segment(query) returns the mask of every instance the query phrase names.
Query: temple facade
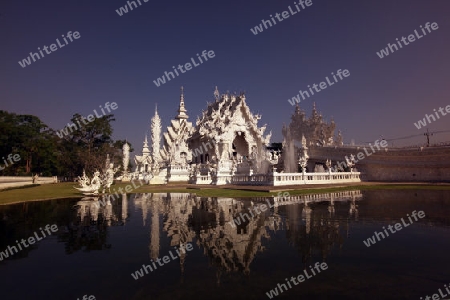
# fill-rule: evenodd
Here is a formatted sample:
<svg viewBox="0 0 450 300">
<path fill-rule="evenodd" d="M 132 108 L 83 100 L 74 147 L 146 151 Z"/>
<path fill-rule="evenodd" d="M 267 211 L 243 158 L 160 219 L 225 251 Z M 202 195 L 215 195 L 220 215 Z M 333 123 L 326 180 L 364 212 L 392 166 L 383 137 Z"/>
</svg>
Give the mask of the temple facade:
<svg viewBox="0 0 450 300">
<path fill-rule="evenodd" d="M 201 184 L 224 184 L 231 183 L 233 175 L 250 175 L 258 173 L 266 173 L 270 170 L 272 165 L 277 163 L 277 156 L 266 149 L 270 142 L 271 133 L 265 135 L 266 125 L 259 127 L 258 122 L 261 116 L 252 114 L 247 104 L 244 94 L 237 95 L 225 94 L 221 96 L 216 88 L 213 102 L 209 103 L 207 107 L 197 119 L 195 127 L 189 121 L 185 105 L 184 92 L 182 87 L 180 98 L 178 113 L 167 128 L 163 135 L 163 144 L 160 148 L 161 128 L 161 121 L 156 109 L 151 125 L 152 146 L 150 150 L 146 136 L 141 154 L 135 157 L 136 169 L 131 178 L 147 180 L 151 183 L 186 182 Z"/>
<path fill-rule="evenodd" d="M 142 150 L 142 154 L 135 157 L 136 171 L 128 176 L 132 179 L 144 180 L 150 184 L 163 184 L 175 182 L 210 185 L 260 185 L 277 186 L 303 184 L 322 184 L 356 182 L 360 181 L 360 173 L 353 170 L 354 163 L 348 160 L 346 169 L 332 170 L 330 160 L 318 160 L 310 159 L 311 149 L 342 145 L 342 135 L 334 136 L 335 122 L 326 123 L 314 105 L 311 117 L 307 118 L 305 112 L 297 105 L 289 125 L 283 127 L 284 142 L 282 151 L 270 149 L 271 132 L 265 133 L 267 125 L 259 126 L 260 115 L 252 113 L 247 103 L 245 94 L 220 94 L 216 86 L 213 99 L 197 119 L 194 126 L 188 119 L 184 93 L 182 87 L 177 113 L 162 135 L 161 119 L 155 108 L 155 114 L 151 120 L 151 149 L 146 136 Z M 295 145 L 296 141 L 301 142 L 301 146 Z"/>
<path fill-rule="evenodd" d="M 134 160 L 136 167 L 135 171 L 133 174 L 135 177 L 139 174 L 149 174 L 151 170 L 151 166 L 153 161 L 148 145 L 147 134 L 145 137 L 142 150 L 142 155 L 136 155 L 134 159 Z"/>
<path fill-rule="evenodd" d="M 188 121 L 188 116 L 184 101 L 184 93 L 182 87 L 181 91 L 178 115 L 171 122 L 163 136 L 164 142 L 160 152 L 160 157 L 163 167 L 167 169 L 167 180 L 174 182 L 179 181 L 186 182 L 189 180 L 190 168 L 190 164 L 192 160 L 192 154 L 186 142 L 193 132 L 192 123 Z"/>
<path fill-rule="evenodd" d="M 252 114 L 246 102 L 246 98 L 244 94 L 238 96 L 226 94 L 219 97 L 219 93 L 216 87 L 214 102 L 208 104 L 207 109 L 202 112 L 202 116 L 197 119 L 195 128 L 187 143 L 193 152 L 193 165 L 190 182 L 200 184 L 224 184 L 231 183 L 233 175 L 250 175 L 260 173 L 267 173 L 274 161 L 271 153 L 266 150 L 270 142 L 271 133 L 265 135 L 266 125 L 259 127 L 258 122 L 261 116 Z"/>
<path fill-rule="evenodd" d="M 136 168 L 132 174 L 124 173 L 122 177 L 131 180 L 139 179 L 151 184 L 163 184 L 171 182 L 182 182 L 195 184 L 216 185 L 232 184 L 245 185 L 283 186 L 309 184 L 330 184 L 358 182 L 362 180 L 418 181 L 446 181 L 450 163 L 445 163 L 449 150 L 449 146 L 423 148 L 401 149 L 385 148 L 362 159 L 358 157 L 365 146 L 345 145 L 340 131 L 335 135 L 336 123 L 332 120 L 328 123 L 317 110 L 314 103 L 310 117 L 297 105 L 292 115 L 290 124 L 282 128 L 284 138 L 282 148 L 269 146 L 271 133 L 265 135 L 266 125 L 259 126 L 260 115 L 251 113 L 244 94 L 220 94 L 216 87 L 213 99 L 197 119 L 194 126 L 188 119 L 184 93 L 182 88 L 177 114 L 161 135 L 161 121 L 156 108 L 151 123 L 151 148 L 146 135 L 141 154 L 134 157 Z M 124 171 L 128 155 L 126 146 L 124 152 Z"/>
</svg>

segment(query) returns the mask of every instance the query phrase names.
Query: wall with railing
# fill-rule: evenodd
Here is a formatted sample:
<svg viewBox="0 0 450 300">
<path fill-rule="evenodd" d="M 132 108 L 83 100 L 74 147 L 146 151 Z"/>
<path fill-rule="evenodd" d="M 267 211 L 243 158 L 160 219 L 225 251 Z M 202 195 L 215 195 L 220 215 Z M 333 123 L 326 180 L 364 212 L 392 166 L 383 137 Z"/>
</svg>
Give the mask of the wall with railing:
<svg viewBox="0 0 450 300">
<path fill-rule="evenodd" d="M 0 189 L 4 189 L 8 188 L 24 186 L 33 184 L 33 178 L 30 176 L 0 176 Z M 52 177 L 39 177 L 35 180 L 34 184 L 43 184 L 56 183 L 58 182 L 57 177 L 58 176 L 54 176 Z"/>
<path fill-rule="evenodd" d="M 168 182 L 178 182 L 182 181 L 186 182 L 189 180 L 189 176 L 190 172 L 189 166 L 169 166 L 167 169 Z"/>
<path fill-rule="evenodd" d="M 329 184 L 342 183 L 361 182 L 361 172 L 346 172 L 324 173 L 276 173 L 271 174 L 240 175 L 234 175 L 231 182 L 232 184 L 249 185 L 261 185 L 280 186 L 306 184 Z"/>
</svg>

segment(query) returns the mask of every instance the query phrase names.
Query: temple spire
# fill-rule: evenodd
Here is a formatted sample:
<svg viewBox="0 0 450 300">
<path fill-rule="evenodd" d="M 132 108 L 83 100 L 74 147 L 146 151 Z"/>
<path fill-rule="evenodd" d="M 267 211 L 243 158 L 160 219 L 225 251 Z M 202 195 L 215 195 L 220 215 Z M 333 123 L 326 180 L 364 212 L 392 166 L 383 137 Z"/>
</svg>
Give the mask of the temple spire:
<svg viewBox="0 0 450 300">
<path fill-rule="evenodd" d="M 155 113 L 154 117 L 152 117 L 151 121 L 151 125 L 152 151 L 152 157 L 154 161 L 159 161 L 160 159 L 160 153 L 159 155 L 160 148 L 160 142 L 161 130 L 162 126 L 161 123 L 161 119 L 158 114 L 156 110 L 155 109 Z"/>
<path fill-rule="evenodd" d="M 184 96 L 184 89 L 182 86 L 181 88 L 180 102 L 179 106 L 177 119 L 188 119 L 188 115 L 186 114 L 187 110 L 185 109 Z"/>
<path fill-rule="evenodd" d="M 145 156 L 145 154 L 149 154 L 150 152 L 149 148 L 148 147 L 148 142 L 147 135 L 146 133 L 145 138 L 142 152 Z"/>
<path fill-rule="evenodd" d="M 319 115 L 316 109 L 316 105 L 314 101 L 313 103 L 313 106 L 311 118 L 313 120 L 315 120 L 319 118 Z"/>
<path fill-rule="evenodd" d="M 218 90 L 218 88 L 216 85 L 214 93 L 214 97 L 217 103 L 218 99 L 219 101 L 220 95 L 220 94 Z"/>
</svg>

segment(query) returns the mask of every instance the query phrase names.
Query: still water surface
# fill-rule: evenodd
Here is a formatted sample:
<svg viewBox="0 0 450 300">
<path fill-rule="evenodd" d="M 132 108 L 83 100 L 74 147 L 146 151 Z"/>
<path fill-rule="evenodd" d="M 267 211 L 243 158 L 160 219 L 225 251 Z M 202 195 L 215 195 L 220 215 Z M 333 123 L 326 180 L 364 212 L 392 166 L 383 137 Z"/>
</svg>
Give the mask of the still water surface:
<svg viewBox="0 0 450 300">
<path fill-rule="evenodd" d="M 90 199 L 67 199 L 0 206 L 0 252 L 16 244 L 16 240 L 26 239 L 46 225 L 58 224 L 58 231 L 0 262 L 1 299 L 80 299 L 85 295 L 93 295 L 99 299 L 269 299 L 266 293 L 289 278 L 303 274 L 304 269 L 317 262 L 326 262 L 328 269 L 285 291 L 272 299 L 418 299 L 435 293 L 450 283 L 450 191 L 354 191 L 340 193 L 285 199 L 264 198 L 242 199 L 197 197 L 189 194 L 133 194 L 101 204 Z M 424 218 L 368 247 L 362 242 L 384 227 L 399 222 L 414 210 L 426 212 Z M 162 258 L 171 252 L 176 256 L 174 247 L 191 244 L 194 249 L 172 260 L 136 280 L 131 275 L 153 259 Z M 256 216 L 235 228 L 228 222 L 249 210 Z M 264 203 L 273 207 L 257 215 L 253 207 Z"/>
</svg>

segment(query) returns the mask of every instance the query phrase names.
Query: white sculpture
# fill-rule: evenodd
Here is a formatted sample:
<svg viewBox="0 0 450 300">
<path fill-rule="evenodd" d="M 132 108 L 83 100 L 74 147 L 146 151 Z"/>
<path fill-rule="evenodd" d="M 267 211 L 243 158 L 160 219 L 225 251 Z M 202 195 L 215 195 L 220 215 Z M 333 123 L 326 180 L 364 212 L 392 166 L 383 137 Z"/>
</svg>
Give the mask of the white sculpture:
<svg viewBox="0 0 450 300">
<path fill-rule="evenodd" d="M 331 171 L 331 167 L 332 163 L 330 159 L 328 159 L 326 160 L 326 164 L 329 174 Z"/>
<path fill-rule="evenodd" d="M 110 187 L 114 181 L 114 175 L 118 170 L 118 168 L 114 168 L 114 167 L 113 163 L 110 163 L 108 168 L 105 172 L 104 177 L 102 182 L 105 190 L 106 187 L 110 193 Z"/>
<path fill-rule="evenodd" d="M 83 173 L 83 179 L 80 183 L 81 187 L 73 187 L 76 189 L 80 191 L 85 195 L 97 195 L 98 191 L 101 186 L 102 182 L 100 178 L 100 172 L 96 171 L 94 173 L 92 180 L 88 180 L 90 179 L 86 177 L 84 170 Z"/>
<path fill-rule="evenodd" d="M 92 180 L 87 177 L 83 169 L 83 176 L 78 178 L 80 187 L 73 187 L 80 191 L 85 195 L 97 195 L 103 184 L 103 193 L 107 187 L 110 193 L 110 187 L 114 181 L 114 175 L 118 170 L 120 168 L 114 168 L 113 163 L 109 163 L 110 161 L 108 154 L 105 164 L 108 163 L 107 167 L 103 171 L 101 175 L 99 171 L 95 171 Z"/>
<path fill-rule="evenodd" d="M 355 164 L 355 158 L 353 154 L 352 155 L 351 153 L 350 158 L 349 160 L 346 156 L 345 158 L 347 166 L 349 167 L 351 172 L 353 171 L 353 168 Z"/>
<path fill-rule="evenodd" d="M 82 177 L 78 176 L 78 181 L 82 188 L 83 187 L 87 187 L 90 183 L 90 179 L 86 176 L 85 171 L 83 168 L 83 175 Z"/>
<path fill-rule="evenodd" d="M 128 181 L 130 180 L 128 170 L 129 161 L 130 147 L 128 144 L 129 143 L 125 143 L 122 148 L 123 154 L 123 158 L 122 162 L 123 164 L 123 168 L 122 181 Z"/>
</svg>

